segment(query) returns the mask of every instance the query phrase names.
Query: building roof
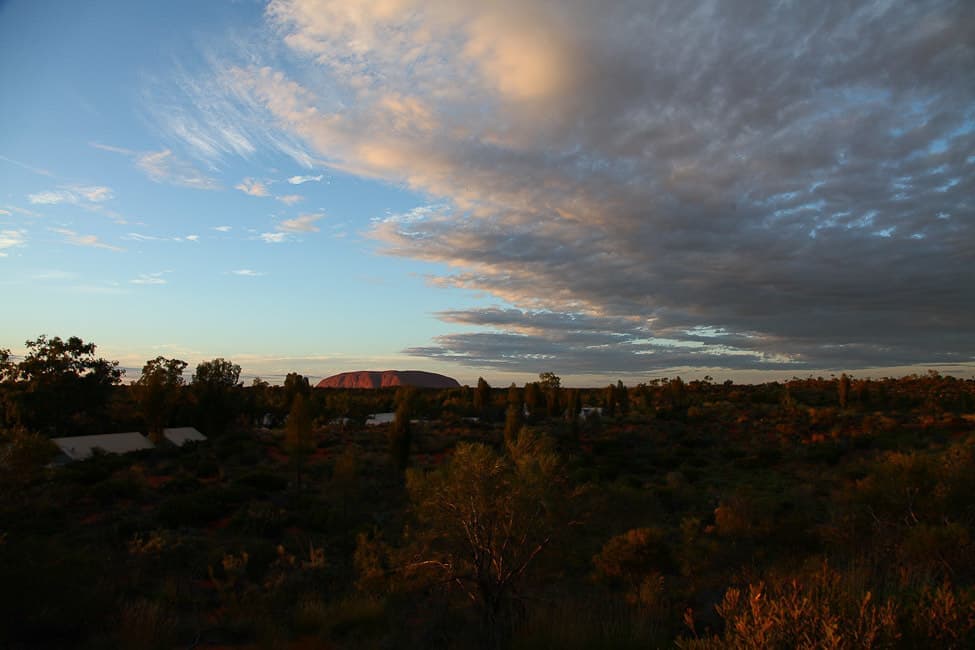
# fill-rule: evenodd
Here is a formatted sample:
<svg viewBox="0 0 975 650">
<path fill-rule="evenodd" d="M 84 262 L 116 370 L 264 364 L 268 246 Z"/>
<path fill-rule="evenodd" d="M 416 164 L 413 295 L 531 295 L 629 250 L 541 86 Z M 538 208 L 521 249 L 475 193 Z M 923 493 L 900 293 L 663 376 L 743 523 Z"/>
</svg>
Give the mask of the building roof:
<svg viewBox="0 0 975 650">
<path fill-rule="evenodd" d="M 163 431 L 163 438 L 177 446 L 181 446 L 187 442 L 191 441 L 195 442 L 207 440 L 206 436 L 193 427 L 178 427 L 174 428 L 165 428 Z"/>
<path fill-rule="evenodd" d="M 80 460 L 90 457 L 95 449 L 100 449 L 106 452 L 119 454 L 153 448 L 152 444 L 148 439 L 138 432 L 97 435 L 53 438 L 50 440 L 57 445 L 63 453 L 72 460 Z"/>
</svg>

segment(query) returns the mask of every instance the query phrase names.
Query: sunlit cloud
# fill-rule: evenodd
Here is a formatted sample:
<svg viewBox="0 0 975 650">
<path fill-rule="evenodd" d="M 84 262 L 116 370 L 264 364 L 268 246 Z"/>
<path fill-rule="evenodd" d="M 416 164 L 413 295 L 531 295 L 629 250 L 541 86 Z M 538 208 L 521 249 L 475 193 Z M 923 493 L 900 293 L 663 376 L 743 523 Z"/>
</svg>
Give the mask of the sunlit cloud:
<svg viewBox="0 0 975 650">
<path fill-rule="evenodd" d="M 238 276 L 247 277 L 259 277 L 265 275 L 264 273 L 249 269 L 240 269 L 231 271 L 231 273 Z"/>
<path fill-rule="evenodd" d="M 292 194 L 288 195 L 280 195 L 275 197 L 277 200 L 290 206 L 302 201 L 305 198 L 301 195 Z"/>
<path fill-rule="evenodd" d="M 319 228 L 314 224 L 325 216 L 321 214 L 304 214 L 292 219 L 283 221 L 278 225 L 278 229 L 285 232 L 318 232 Z"/>
<path fill-rule="evenodd" d="M 217 226 L 212 228 L 212 230 L 225 233 L 230 231 L 232 230 L 232 226 L 227 225 L 223 225 L 221 226 Z"/>
<path fill-rule="evenodd" d="M 68 243 L 78 246 L 100 248 L 119 252 L 125 250 L 121 248 L 101 241 L 95 234 L 81 234 L 71 230 L 62 228 L 51 228 L 50 230 L 63 236 Z"/>
<path fill-rule="evenodd" d="M 269 195 L 269 193 L 264 183 L 260 181 L 250 178 L 245 178 L 242 182 L 235 186 L 235 188 L 249 195 L 257 197 L 265 197 Z"/>
<path fill-rule="evenodd" d="M 219 189 L 219 183 L 214 179 L 209 177 L 190 164 L 176 157 L 171 150 L 166 149 L 159 151 L 139 154 L 136 159 L 137 165 L 152 181 L 197 189 L 210 190 Z"/>
<path fill-rule="evenodd" d="M 681 364 L 744 368 L 830 368 L 863 364 L 971 361 L 975 356 L 975 286 L 971 282 L 973 230 L 975 87 L 967 82 L 975 51 L 963 2 L 887 3 L 850 13 L 839 4 L 781 3 L 759 13 L 745 0 L 716 3 L 553 3 L 540 1 L 402 0 L 377 5 L 365 0 L 272 0 L 266 11 L 273 39 L 306 64 L 284 72 L 271 54 L 220 64 L 183 96 L 197 112 L 206 110 L 221 92 L 245 122 L 304 143 L 334 170 L 401 185 L 430 198 L 432 206 L 375 221 L 368 234 L 389 254 L 451 268 L 430 283 L 493 296 L 500 308 L 442 313 L 446 322 L 479 330 L 446 335 L 409 351 L 422 357 L 486 368 L 556 358 L 579 372 L 651 369 Z M 258 238 L 273 244 L 315 225 L 299 217 Z M 204 153 L 207 141 L 220 142 L 219 124 L 210 119 L 210 130 L 183 134 L 182 141 Z M 322 180 L 323 176 L 291 176 L 290 184 Z"/>
<path fill-rule="evenodd" d="M 198 242 L 200 238 L 199 235 L 193 234 L 183 237 L 187 241 L 194 242 Z"/>
</svg>

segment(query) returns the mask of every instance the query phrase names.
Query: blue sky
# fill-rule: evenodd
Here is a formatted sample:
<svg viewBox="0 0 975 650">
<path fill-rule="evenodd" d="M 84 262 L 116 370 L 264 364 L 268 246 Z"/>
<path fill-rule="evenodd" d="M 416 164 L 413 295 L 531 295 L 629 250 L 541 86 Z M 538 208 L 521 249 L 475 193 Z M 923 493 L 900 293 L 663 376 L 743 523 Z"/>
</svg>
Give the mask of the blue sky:
<svg viewBox="0 0 975 650">
<path fill-rule="evenodd" d="M 971 288 L 975 96 L 971 80 L 973 12 L 964 2 L 932 2 L 920 7 L 868 2 L 852 14 L 829 2 L 822 11 L 778 6 L 756 14 L 731 4 L 592 3 L 278 0 L 271 2 L 53 2 L 14 0 L 0 4 L 0 285 L 3 296 L 0 345 L 18 352 L 36 335 L 78 335 L 132 368 L 159 354 L 195 361 L 223 356 L 272 381 L 292 369 L 316 377 L 354 369 L 426 369 L 472 381 L 522 382 L 548 369 L 579 385 L 680 374 L 756 379 L 851 370 L 880 375 L 933 368 L 972 375 L 975 297 Z"/>
</svg>

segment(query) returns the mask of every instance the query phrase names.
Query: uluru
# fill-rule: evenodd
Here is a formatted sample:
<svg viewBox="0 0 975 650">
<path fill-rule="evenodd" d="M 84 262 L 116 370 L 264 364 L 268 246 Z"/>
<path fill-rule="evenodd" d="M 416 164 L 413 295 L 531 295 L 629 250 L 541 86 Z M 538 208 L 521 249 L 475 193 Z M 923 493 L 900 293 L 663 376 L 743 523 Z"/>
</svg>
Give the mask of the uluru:
<svg viewBox="0 0 975 650">
<path fill-rule="evenodd" d="M 419 388 L 456 388 L 461 385 L 454 379 L 440 374 L 422 371 L 404 371 L 388 370 L 386 371 L 357 371 L 340 373 L 323 379 L 317 384 L 317 388 L 347 388 L 370 389 L 404 386 L 411 386 Z"/>
</svg>

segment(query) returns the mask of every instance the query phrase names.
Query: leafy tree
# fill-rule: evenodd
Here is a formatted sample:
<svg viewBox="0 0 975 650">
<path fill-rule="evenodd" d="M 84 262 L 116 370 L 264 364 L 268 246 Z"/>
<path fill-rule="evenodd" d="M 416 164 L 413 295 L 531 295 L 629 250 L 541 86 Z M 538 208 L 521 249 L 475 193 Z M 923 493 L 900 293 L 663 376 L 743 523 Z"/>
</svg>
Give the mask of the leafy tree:
<svg viewBox="0 0 975 650">
<path fill-rule="evenodd" d="M 539 374 L 539 382 L 543 390 L 547 392 L 552 389 L 559 389 L 561 386 L 561 380 L 559 376 L 552 372 L 543 372 Z"/>
<path fill-rule="evenodd" d="M 117 361 L 109 361 L 95 356 L 96 345 L 71 336 L 66 342 L 59 337 L 49 339 L 42 334 L 35 340 L 25 342 L 28 353 L 17 366 L 14 375 L 19 389 L 14 410 L 21 424 L 36 430 L 65 431 L 73 420 L 84 414 L 94 419 L 104 410 L 113 388 L 119 384 L 124 373 Z M 7 354 L 5 374 L 10 375 L 10 362 Z"/>
<path fill-rule="evenodd" d="M 188 365 L 185 361 L 158 356 L 144 365 L 141 376 L 134 386 L 134 391 L 140 406 L 150 437 L 159 438 L 179 398 L 181 390 L 184 385 L 183 372 Z"/>
<path fill-rule="evenodd" d="M 459 443 L 449 463 L 430 473 L 410 471 L 407 477 L 407 489 L 416 519 L 411 529 L 412 547 L 406 550 L 413 560 L 404 568 L 406 572 L 457 588 L 479 608 L 486 633 L 504 636 L 521 606 L 527 574 L 539 556 L 565 533 L 569 524 L 561 507 L 565 491 L 561 479 L 561 466 L 549 442 L 524 429 L 504 456 L 482 444 Z M 504 639 L 494 639 L 500 645 Z"/>
<path fill-rule="evenodd" d="M 291 405 L 298 394 L 302 394 L 307 398 L 311 393 L 311 388 L 308 378 L 298 373 L 291 372 L 287 374 L 283 385 L 285 396 L 286 404 Z"/>
<path fill-rule="evenodd" d="M 616 400 L 622 415 L 626 415 L 629 411 L 629 395 L 627 389 L 621 380 L 618 380 L 616 387 Z"/>
<path fill-rule="evenodd" d="M 218 435 L 224 432 L 233 414 L 233 400 L 241 370 L 240 366 L 222 358 L 218 358 L 210 361 L 201 362 L 197 367 L 192 379 L 192 385 L 196 396 L 200 419 L 209 435 Z"/>
<path fill-rule="evenodd" d="M 301 491 L 303 485 L 303 469 L 308 457 L 314 449 L 314 442 L 312 438 L 312 423 L 305 395 L 299 392 L 294 398 L 288 418 L 286 429 L 285 445 L 295 472 L 296 488 Z"/>
</svg>

